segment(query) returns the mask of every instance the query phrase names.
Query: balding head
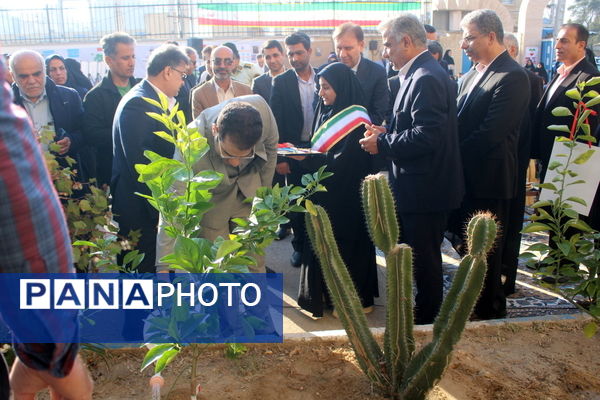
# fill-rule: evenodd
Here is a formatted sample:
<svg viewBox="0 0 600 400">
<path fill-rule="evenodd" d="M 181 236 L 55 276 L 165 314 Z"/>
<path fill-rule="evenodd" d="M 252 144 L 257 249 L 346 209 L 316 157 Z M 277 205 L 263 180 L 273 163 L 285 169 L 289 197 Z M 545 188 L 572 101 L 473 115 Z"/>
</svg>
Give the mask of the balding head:
<svg viewBox="0 0 600 400">
<path fill-rule="evenodd" d="M 22 95 L 31 101 L 35 102 L 42 96 L 46 82 L 45 67 L 44 59 L 40 53 L 29 50 L 22 50 L 12 54 L 10 58 L 10 69 L 14 80 Z"/>
<path fill-rule="evenodd" d="M 214 78 L 219 81 L 230 80 L 232 73 L 233 69 L 234 57 L 234 53 L 229 47 L 223 46 L 219 46 L 212 50 L 211 57 L 211 61 L 212 69 L 214 74 Z"/>
</svg>

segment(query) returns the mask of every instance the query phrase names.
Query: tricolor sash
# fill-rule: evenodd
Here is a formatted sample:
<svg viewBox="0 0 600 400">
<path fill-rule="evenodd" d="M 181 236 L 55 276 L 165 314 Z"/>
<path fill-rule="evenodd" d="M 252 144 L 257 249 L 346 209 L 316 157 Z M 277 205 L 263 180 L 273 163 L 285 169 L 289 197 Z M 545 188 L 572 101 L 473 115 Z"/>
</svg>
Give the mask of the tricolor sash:
<svg viewBox="0 0 600 400">
<path fill-rule="evenodd" d="M 312 150 L 322 152 L 327 152 L 338 142 L 360 125 L 364 123 L 371 124 L 371 120 L 365 107 L 358 105 L 353 105 L 341 111 L 323 123 L 315 133 L 311 140 Z"/>
</svg>

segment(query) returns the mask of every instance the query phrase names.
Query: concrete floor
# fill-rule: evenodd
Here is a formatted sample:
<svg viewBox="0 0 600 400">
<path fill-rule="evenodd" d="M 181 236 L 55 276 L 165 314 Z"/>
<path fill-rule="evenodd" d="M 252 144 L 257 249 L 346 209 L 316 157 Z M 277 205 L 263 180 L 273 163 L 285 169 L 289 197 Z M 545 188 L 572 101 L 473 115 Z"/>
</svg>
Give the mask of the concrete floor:
<svg viewBox="0 0 600 400">
<path fill-rule="evenodd" d="M 267 249 L 266 264 L 271 270 L 283 274 L 284 288 L 283 300 L 284 304 L 283 334 L 335 330 L 342 329 L 340 321 L 332 316 L 331 310 L 326 310 L 323 318 L 314 318 L 308 313 L 300 309 L 296 302 L 300 276 L 300 269 L 291 266 L 290 259 L 292 253 L 291 236 L 281 241 L 276 241 Z M 517 285 L 517 292 L 507 298 L 507 304 L 508 318 L 530 317 L 543 315 L 576 313 L 576 309 L 557 295 L 539 287 L 531 272 L 521 265 L 518 270 Z M 386 276 L 385 260 L 382 256 L 378 256 L 378 277 L 380 298 L 375 299 L 374 311 L 367 315 L 370 327 L 375 328 L 385 327 L 385 316 L 386 292 L 385 288 Z M 459 262 L 459 257 L 446 239 L 442 246 L 442 256 L 444 273 L 445 291 L 449 288 L 454 273 Z M 548 239 L 536 234 L 525 234 L 522 241 L 521 251 L 524 251 L 527 245 Z"/>
<path fill-rule="evenodd" d="M 330 310 L 326 310 L 322 318 L 313 318 L 310 313 L 301 310 L 296 301 L 297 299 L 300 276 L 300 268 L 291 267 L 290 258 L 293 251 L 290 234 L 286 239 L 273 242 L 267 250 L 266 265 L 277 273 L 282 273 L 284 278 L 284 292 L 283 296 L 284 306 L 284 318 L 283 322 L 285 334 L 326 330 L 343 329 L 339 320 L 333 317 Z M 367 315 L 370 327 L 385 327 L 385 277 L 386 271 L 383 265 L 383 258 L 378 257 L 378 276 L 380 297 L 375 300 L 374 311 Z"/>
</svg>

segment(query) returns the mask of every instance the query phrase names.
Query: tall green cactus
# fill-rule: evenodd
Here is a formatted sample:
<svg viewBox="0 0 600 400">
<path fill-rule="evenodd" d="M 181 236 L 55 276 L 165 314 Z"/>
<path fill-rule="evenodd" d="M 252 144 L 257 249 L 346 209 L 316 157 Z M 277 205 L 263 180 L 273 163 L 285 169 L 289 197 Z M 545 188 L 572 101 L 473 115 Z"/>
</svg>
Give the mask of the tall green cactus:
<svg viewBox="0 0 600 400">
<path fill-rule="evenodd" d="M 371 380 L 393 399 L 424 399 L 428 391 L 438 382 L 449 362 L 452 349 L 459 339 L 482 288 L 487 267 L 486 257 L 494 242 L 496 235 L 496 224 L 491 214 L 481 213 L 474 216 L 467 227 L 469 252 L 461 261 L 451 287 L 434 322 L 432 341 L 416 354 L 413 333 L 412 274 L 412 249 L 404 244 L 398 244 L 399 231 L 393 199 L 386 178 L 380 174 L 367 176 L 363 183 L 362 194 L 369 233 L 375 245 L 385 253 L 387 266 L 387 300 L 386 327 L 383 352 L 369 329 L 356 289 L 339 253 L 328 216 L 322 207 L 316 205 L 316 213 L 306 215 L 307 229 L 312 244 L 322 266 L 323 274 L 339 317 L 347 333 L 361 368 Z"/>
</svg>

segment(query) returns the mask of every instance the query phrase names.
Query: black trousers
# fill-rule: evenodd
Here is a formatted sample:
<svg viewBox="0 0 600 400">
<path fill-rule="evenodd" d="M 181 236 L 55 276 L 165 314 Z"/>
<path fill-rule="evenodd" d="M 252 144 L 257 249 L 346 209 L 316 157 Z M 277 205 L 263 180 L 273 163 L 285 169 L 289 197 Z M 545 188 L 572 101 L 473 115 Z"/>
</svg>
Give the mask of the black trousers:
<svg viewBox="0 0 600 400">
<path fill-rule="evenodd" d="M 306 234 L 305 221 L 305 217 L 304 213 L 292 212 L 285 216 L 290 219 L 289 224 L 293 230 L 294 235 L 292 241 L 293 250 L 301 253 L 303 250 Z M 301 179 L 303 174 L 307 172 L 300 165 L 298 161 L 287 157 L 284 161 L 289 163 L 291 173 L 287 175 L 279 175 L 276 172 L 272 183 L 279 183 L 280 186 L 289 185 L 293 185 L 297 186 L 301 185 Z"/>
<path fill-rule="evenodd" d="M 511 199 L 482 199 L 465 196 L 461 207 L 452 219 L 455 224 L 461 224 L 453 227 L 452 231 L 459 234 L 464 243 L 467 241 L 465 229 L 472 215 L 479 211 L 489 211 L 495 215 L 498 226 L 498 231 L 496 241 L 487 258 L 488 267 L 483 289 L 474 310 L 479 318 L 486 319 L 502 318 L 506 316 L 506 297 L 501 279 L 502 273 L 502 264 L 503 250 L 505 246 L 504 241 L 505 236 L 504 231 L 508 225 L 508 215 Z"/>
<path fill-rule="evenodd" d="M 415 301 L 416 306 L 415 313 L 415 324 L 429 324 L 433 322 L 439 311 L 443 297 L 443 280 L 441 246 L 447 223 L 447 212 L 437 212 L 435 213 L 398 213 L 398 218 L 401 228 L 401 242 L 409 245 L 413 250 L 413 270 L 417 293 Z"/>
<path fill-rule="evenodd" d="M 523 226 L 526 197 L 526 177 L 527 169 L 519 171 L 519 175 L 517 179 L 517 192 L 516 197 L 510 200 L 506 224 L 504 231 L 504 247 L 502 251 L 502 275 L 506 275 L 506 279 L 503 285 L 505 295 L 515 294 L 516 288 L 515 288 L 518 265 L 518 258 L 520 253 L 521 237 L 522 239 L 521 231 Z"/>
</svg>

